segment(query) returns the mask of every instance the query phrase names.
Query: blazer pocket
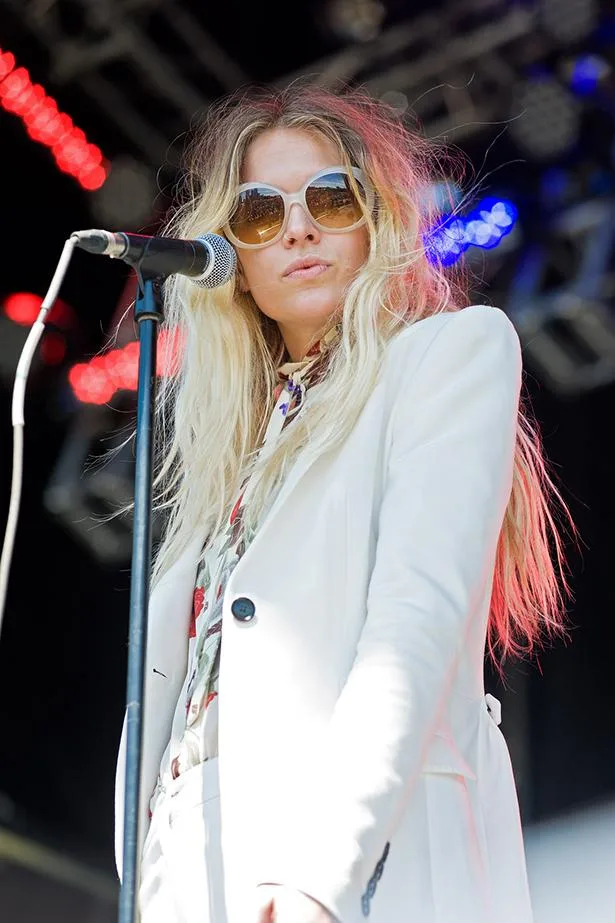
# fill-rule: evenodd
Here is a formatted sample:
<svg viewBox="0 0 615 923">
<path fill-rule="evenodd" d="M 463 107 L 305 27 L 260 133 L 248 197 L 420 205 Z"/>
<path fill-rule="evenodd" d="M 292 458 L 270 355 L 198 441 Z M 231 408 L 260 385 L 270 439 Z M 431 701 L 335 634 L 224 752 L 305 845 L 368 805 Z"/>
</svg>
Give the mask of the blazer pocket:
<svg viewBox="0 0 615 923">
<path fill-rule="evenodd" d="M 431 741 L 420 772 L 424 774 L 433 773 L 456 774 L 475 781 L 477 776 L 468 762 L 460 752 L 452 739 L 441 733 L 435 733 Z"/>
</svg>

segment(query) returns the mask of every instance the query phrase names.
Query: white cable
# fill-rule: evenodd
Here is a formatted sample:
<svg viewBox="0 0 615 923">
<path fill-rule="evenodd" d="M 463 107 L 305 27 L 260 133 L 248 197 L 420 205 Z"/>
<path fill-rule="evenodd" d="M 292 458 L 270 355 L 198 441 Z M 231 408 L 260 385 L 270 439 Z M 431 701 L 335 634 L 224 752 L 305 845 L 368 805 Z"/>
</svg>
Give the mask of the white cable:
<svg viewBox="0 0 615 923">
<path fill-rule="evenodd" d="M 19 513 L 23 471 L 24 409 L 27 378 L 36 349 L 44 331 L 47 315 L 55 302 L 77 242 L 77 238 L 69 238 L 66 242 L 47 292 L 41 306 L 40 312 L 29 333 L 23 348 L 16 370 L 12 404 L 13 446 L 13 464 L 10 500 L 0 565 L 0 637 L 7 594 L 9 574 Z"/>
</svg>

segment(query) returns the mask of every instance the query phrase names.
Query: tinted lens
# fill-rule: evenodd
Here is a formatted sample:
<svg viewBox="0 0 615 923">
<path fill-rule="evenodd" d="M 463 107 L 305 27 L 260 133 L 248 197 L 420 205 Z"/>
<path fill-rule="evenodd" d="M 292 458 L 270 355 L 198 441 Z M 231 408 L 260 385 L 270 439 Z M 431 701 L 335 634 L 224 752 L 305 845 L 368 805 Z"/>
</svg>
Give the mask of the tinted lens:
<svg viewBox="0 0 615 923">
<path fill-rule="evenodd" d="M 281 197 L 276 192 L 265 187 L 257 187 L 240 192 L 237 207 L 229 222 L 229 226 L 237 239 L 244 243 L 251 244 L 265 243 L 274 238 L 283 223 L 284 213 L 284 203 Z"/>
<path fill-rule="evenodd" d="M 327 228 L 347 228 L 357 223 L 362 217 L 361 206 L 350 185 L 350 178 L 346 173 L 334 172 L 320 177 L 313 181 L 306 191 L 306 201 L 310 212 L 315 221 Z M 361 185 L 357 179 L 357 186 L 365 196 Z"/>
</svg>

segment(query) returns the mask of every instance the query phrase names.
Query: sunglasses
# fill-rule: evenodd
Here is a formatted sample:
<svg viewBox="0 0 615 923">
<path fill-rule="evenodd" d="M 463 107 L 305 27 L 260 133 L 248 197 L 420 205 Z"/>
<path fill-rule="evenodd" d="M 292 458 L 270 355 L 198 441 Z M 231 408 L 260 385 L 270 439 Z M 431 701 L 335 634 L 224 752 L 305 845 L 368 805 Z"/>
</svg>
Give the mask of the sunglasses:
<svg viewBox="0 0 615 923">
<path fill-rule="evenodd" d="M 319 172 L 305 183 L 301 190 L 293 194 L 286 193 L 268 184 L 256 182 L 239 185 L 236 207 L 224 230 L 229 240 L 238 247 L 256 249 L 270 245 L 281 238 L 287 226 L 291 206 L 295 203 L 300 204 L 313 222 L 320 230 L 330 233 L 345 233 L 361 226 L 365 221 L 365 212 L 373 207 L 373 191 L 363 171 L 358 168 L 330 167 Z M 360 198 L 356 196 L 351 184 L 350 172 L 355 179 Z"/>
</svg>

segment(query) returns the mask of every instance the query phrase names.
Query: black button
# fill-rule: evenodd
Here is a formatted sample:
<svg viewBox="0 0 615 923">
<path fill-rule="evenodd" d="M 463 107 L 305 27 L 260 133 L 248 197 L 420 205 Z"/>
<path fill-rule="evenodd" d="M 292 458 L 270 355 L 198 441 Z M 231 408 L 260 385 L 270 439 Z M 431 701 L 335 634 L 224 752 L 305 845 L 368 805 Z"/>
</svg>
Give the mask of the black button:
<svg viewBox="0 0 615 923">
<path fill-rule="evenodd" d="M 242 621 L 249 621 L 255 616 L 255 607 L 253 601 L 246 597 L 240 597 L 235 599 L 231 605 L 231 611 L 234 617 Z"/>
</svg>

